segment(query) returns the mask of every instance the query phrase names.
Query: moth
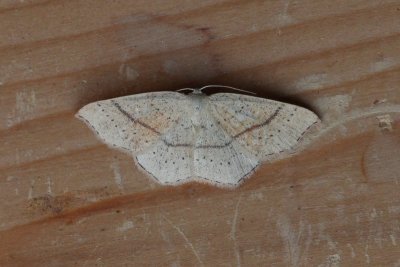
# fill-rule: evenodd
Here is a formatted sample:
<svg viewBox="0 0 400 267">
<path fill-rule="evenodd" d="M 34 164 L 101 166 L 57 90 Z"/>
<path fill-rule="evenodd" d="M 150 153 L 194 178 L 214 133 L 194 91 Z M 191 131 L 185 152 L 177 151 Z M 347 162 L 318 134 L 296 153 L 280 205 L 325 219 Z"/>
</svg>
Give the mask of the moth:
<svg viewBox="0 0 400 267">
<path fill-rule="evenodd" d="M 121 97 L 90 103 L 79 110 L 77 117 L 83 120 L 98 136 L 102 141 L 112 147 L 123 150 L 132 155 L 138 165 L 159 183 L 174 185 L 195 180 L 223 187 L 236 187 L 247 177 L 249 177 L 260 164 L 276 155 L 294 148 L 308 129 L 319 121 L 318 116 L 309 110 L 295 105 L 243 94 L 229 93 L 218 93 L 210 95 L 203 93 L 204 88 L 214 87 L 233 88 L 228 86 L 217 86 L 211 85 L 196 89 L 187 88 L 176 91 L 152 92 Z M 181 93 L 188 90 L 189 94 Z"/>
</svg>

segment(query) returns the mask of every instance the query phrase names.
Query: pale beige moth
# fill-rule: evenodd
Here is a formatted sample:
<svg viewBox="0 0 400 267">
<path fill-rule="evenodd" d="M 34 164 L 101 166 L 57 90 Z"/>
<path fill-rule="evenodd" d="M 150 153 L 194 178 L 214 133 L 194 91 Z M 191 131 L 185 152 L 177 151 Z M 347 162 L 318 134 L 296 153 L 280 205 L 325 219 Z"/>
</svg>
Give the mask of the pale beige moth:
<svg viewBox="0 0 400 267">
<path fill-rule="evenodd" d="M 85 121 L 104 143 L 127 152 L 132 155 L 138 166 L 144 170 L 159 183 L 174 185 L 195 180 L 205 182 L 224 187 L 234 187 L 240 184 L 246 177 L 250 176 L 261 163 L 285 151 L 289 151 L 295 147 L 309 128 L 319 121 L 318 116 L 309 110 L 295 105 L 243 94 L 221 93 L 207 95 L 202 92 L 202 89 L 193 89 L 187 94 L 169 91 L 138 94 L 90 103 L 79 110 L 76 116 Z"/>
</svg>

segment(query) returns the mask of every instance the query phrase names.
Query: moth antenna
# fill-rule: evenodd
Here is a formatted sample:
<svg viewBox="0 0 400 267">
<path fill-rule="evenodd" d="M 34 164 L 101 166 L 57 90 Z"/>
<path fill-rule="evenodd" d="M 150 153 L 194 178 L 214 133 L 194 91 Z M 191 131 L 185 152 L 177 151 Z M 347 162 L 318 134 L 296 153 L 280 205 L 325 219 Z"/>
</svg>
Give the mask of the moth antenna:
<svg viewBox="0 0 400 267">
<path fill-rule="evenodd" d="M 192 88 L 181 88 L 183 89 L 174 90 L 177 92 L 188 90 L 190 90 L 192 92 L 195 90 Z"/>
<path fill-rule="evenodd" d="M 208 85 L 201 87 L 199 90 L 201 91 L 207 88 L 213 88 L 211 87 L 220 88 L 224 88 L 231 89 L 236 91 L 243 92 L 251 94 L 256 95 L 256 93 L 249 91 L 233 87 L 229 86 L 221 85 Z"/>
</svg>

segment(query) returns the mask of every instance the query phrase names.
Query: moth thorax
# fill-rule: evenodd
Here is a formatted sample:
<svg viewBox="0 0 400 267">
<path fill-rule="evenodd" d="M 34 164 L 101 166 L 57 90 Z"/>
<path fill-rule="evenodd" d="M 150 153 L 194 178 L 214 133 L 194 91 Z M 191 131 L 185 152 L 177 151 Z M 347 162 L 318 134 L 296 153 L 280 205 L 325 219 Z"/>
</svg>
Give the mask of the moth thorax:
<svg viewBox="0 0 400 267">
<path fill-rule="evenodd" d="M 203 114 L 204 100 L 205 99 L 202 95 L 198 94 L 200 95 L 191 95 L 192 99 L 193 108 L 191 118 L 192 124 L 195 126 L 200 126 L 201 124 L 202 112 Z"/>
</svg>

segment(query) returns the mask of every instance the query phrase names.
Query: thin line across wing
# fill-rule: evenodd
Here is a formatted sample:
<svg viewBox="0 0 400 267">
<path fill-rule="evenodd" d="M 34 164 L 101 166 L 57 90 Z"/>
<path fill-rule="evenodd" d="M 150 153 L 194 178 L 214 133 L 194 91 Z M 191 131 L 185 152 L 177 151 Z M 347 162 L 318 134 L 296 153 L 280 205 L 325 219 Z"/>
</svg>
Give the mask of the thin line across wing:
<svg viewBox="0 0 400 267">
<path fill-rule="evenodd" d="M 140 121 L 141 120 L 136 119 L 133 117 L 126 111 L 117 103 L 113 101 L 111 101 L 114 106 L 123 114 L 131 120 L 132 122 L 137 123 L 146 128 L 160 135 L 161 133 L 152 127 L 145 123 Z"/>
<path fill-rule="evenodd" d="M 278 107 L 276 110 L 267 120 L 260 124 L 254 125 L 250 128 L 246 129 L 232 137 L 232 139 L 228 142 L 222 145 L 210 145 L 196 146 L 193 148 L 197 149 L 216 148 L 221 148 L 225 147 L 229 145 L 233 142 L 233 140 L 239 137 L 247 132 L 254 130 L 269 124 L 278 114 L 282 107 Z M 133 117 L 117 103 L 113 101 L 111 101 L 114 106 L 123 114 L 132 121 L 132 122 L 137 123 L 146 128 L 160 135 L 161 135 L 161 133 L 152 127 L 147 124 L 140 121 L 140 120 L 136 119 Z M 170 143 L 163 139 L 162 140 L 165 144 L 166 145 L 170 147 L 191 147 L 194 145 L 190 144 L 174 144 Z"/>
<path fill-rule="evenodd" d="M 234 139 L 246 133 L 247 132 L 254 130 L 269 124 L 278 114 L 282 108 L 281 106 L 276 109 L 276 110 L 266 121 L 260 124 L 256 125 L 253 126 L 249 128 L 244 130 L 241 132 L 237 134 L 233 137 Z"/>
<path fill-rule="evenodd" d="M 274 113 L 265 121 L 262 123 L 255 125 L 247 129 L 246 129 L 232 137 L 232 139 L 228 142 L 222 145 L 211 145 L 195 146 L 194 148 L 196 149 L 201 148 L 199 149 L 212 148 L 221 148 L 225 147 L 229 145 L 233 142 L 233 140 L 239 137 L 247 132 L 254 130 L 269 124 L 278 114 L 282 107 L 278 107 Z M 194 146 L 191 144 L 174 144 L 170 143 L 165 140 L 162 141 L 168 146 L 173 147 L 187 147 Z"/>
</svg>

